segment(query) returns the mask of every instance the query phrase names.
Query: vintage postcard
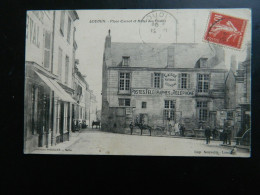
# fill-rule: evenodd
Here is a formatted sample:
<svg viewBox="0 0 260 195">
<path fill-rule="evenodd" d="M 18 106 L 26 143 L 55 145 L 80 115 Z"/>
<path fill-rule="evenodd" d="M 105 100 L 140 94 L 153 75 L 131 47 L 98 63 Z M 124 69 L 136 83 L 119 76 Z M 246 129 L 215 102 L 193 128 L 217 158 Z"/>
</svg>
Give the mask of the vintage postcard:
<svg viewBox="0 0 260 195">
<path fill-rule="evenodd" d="M 24 127 L 24 154 L 131 155 L 160 156 L 233 157 L 251 157 L 251 9 L 168 9 L 160 10 L 140 9 L 136 10 L 37 10 L 27 11 L 26 32 Z"/>
</svg>

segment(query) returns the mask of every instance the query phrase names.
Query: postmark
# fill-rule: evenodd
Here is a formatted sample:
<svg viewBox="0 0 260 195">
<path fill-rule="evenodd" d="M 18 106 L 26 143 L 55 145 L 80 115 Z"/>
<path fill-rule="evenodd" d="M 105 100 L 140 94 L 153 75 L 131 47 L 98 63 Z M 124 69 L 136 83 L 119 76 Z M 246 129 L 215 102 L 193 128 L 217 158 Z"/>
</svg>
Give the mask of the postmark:
<svg viewBox="0 0 260 195">
<path fill-rule="evenodd" d="M 241 48 L 243 41 L 248 20 L 240 18 L 226 15 L 221 13 L 211 12 L 210 15 L 208 24 L 206 32 L 204 36 L 204 41 L 206 41 L 212 43 L 237 49 L 241 49 Z"/>
<path fill-rule="evenodd" d="M 166 11 L 162 10 L 153 10 L 144 16 L 140 21 L 139 35 L 143 43 L 147 44 L 152 43 L 176 43 L 177 41 L 177 19 L 170 13 Z"/>
</svg>

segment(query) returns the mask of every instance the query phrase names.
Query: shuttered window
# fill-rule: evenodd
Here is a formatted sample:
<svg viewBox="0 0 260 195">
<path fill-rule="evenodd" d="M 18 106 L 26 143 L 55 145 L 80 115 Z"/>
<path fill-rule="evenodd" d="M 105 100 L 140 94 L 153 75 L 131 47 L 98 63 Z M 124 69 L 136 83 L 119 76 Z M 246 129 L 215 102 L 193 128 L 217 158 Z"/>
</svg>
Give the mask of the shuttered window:
<svg viewBox="0 0 260 195">
<path fill-rule="evenodd" d="M 67 35 L 67 39 L 68 43 L 70 43 L 70 39 L 71 29 L 71 20 L 69 16 L 68 18 L 68 24 Z"/>
<path fill-rule="evenodd" d="M 44 44 L 45 42 L 44 47 L 44 67 L 48 69 L 50 68 L 51 54 L 51 33 L 47 31 L 45 31 L 44 38 Z"/>
<path fill-rule="evenodd" d="M 174 120 L 175 112 L 174 113 L 175 105 L 175 101 L 173 100 L 165 100 L 164 103 L 163 118 L 165 120 L 170 120 L 168 119 L 173 120 Z"/>
<path fill-rule="evenodd" d="M 159 73 L 152 73 L 151 76 L 151 87 L 154 88 L 163 88 L 163 74 Z"/>
<path fill-rule="evenodd" d="M 198 85 L 197 87 L 198 93 L 207 93 L 209 92 L 210 76 L 209 74 L 198 74 Z"/>
<path fill-rule="evenodd" d="M 208 102 L 206 101 L 197 101 L 197 109 L 198 117 L 200 121 L 207 121 L 208 117 Z"/>
<path fill-rule="evenodd" d="M 63 56 L 62 52 L 63 52 L 61 48 L 59 48 L 58 59 L 58 75 L 60 79 L 61 81 L 62 79 L 62 56 Z"/>
<path fill-rule="evenodd" d="M 129 99 L 125 99 L 119 98 L 119 106 L 130 106 L 130 104 L 131 100 Z"/>
<path fill-rule="evenodd" d="M 119 93 L 130 93 L 130 73 L 119 73 Z"/>
<path fill-rule="evenodd" d="M 66 56 L 65 70 L 65 83 L 68 84 L 69 68 L 69 58 L 70 57 Z"/>
<path fill-rule="evenodd" d="M 65 15 L 65 11 L 61 11 L 60 22 L 60 31 L 62 34 L 63 36 L 64 34 L 64 23 Z"/>
<path fill-rule="evenodd" d="M 191 85 L 190 74 L 186 73 L 181 73 L 179 74 L 178 75 L 178 88 L 181 89 L 190 89 L 191 87 Z"/>
</svg>

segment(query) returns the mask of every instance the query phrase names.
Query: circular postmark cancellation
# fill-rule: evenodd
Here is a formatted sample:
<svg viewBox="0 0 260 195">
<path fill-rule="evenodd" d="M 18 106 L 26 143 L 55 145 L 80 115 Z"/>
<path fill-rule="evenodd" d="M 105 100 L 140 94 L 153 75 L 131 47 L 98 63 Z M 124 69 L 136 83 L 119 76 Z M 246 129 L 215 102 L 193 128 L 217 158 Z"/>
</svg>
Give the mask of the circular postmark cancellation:
<svg viewBox="0 0 260 195">
<path fill-rule="evenodd" d="M 211 12 L 210 15 L 206 32 L 205 33 L 203 40 L 208 42 L 209 43 L 230 47 L 236 49 L 241 49 L 241 48 L 243 41 L 248 20 L 235 17 L 222 14 L 214 12 Z"/>
<path fill-rule="evenodd" d="M 147 14 L 139 21 L 140 25 L 139 32 L 140 37 L 143 43 L 147 44 L 152 47 L 152 43 L 176 43 L 177 41 L 177 21 L 175 17 L 170 13 L 166 11 L 162 10 L 153 10 Z"/>
</svg>

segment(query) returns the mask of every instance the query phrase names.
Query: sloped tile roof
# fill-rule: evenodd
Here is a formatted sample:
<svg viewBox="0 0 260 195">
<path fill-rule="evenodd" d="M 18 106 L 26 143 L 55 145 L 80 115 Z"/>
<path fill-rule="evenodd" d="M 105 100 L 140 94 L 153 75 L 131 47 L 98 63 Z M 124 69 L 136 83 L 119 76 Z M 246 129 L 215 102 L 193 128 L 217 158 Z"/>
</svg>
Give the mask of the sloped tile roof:
<svg viewBox="0 0 260 195">
<path fill-rule="evenodd" d="M 147 44 L 141 43 L 125 43 L 111 42 L 111 48 L 112 66 L 120 66 L 122 62 L 122 56 L 130 56 L 130 67 L 144 67 L 159 68 L 163 68 L 167 66 L 168 54 L 168 48 L 174 48 L 174 51 L 170 49 L 170 52 L 174 52 L 174 67 L 179 68 L 195 68 L 197 61 L 201 58 L 208 58 L 208 63 L 212 69 L 216 66 L 221 67 L 225 67 L 224 60 L 224 51 L 221 47 L 215 46 L 210 46 L 206 43 L 200 43 L 202 44 L 194 43 L 177 43 L 173 44 L 157 43 L 151 43 Z"/>
</svg>

